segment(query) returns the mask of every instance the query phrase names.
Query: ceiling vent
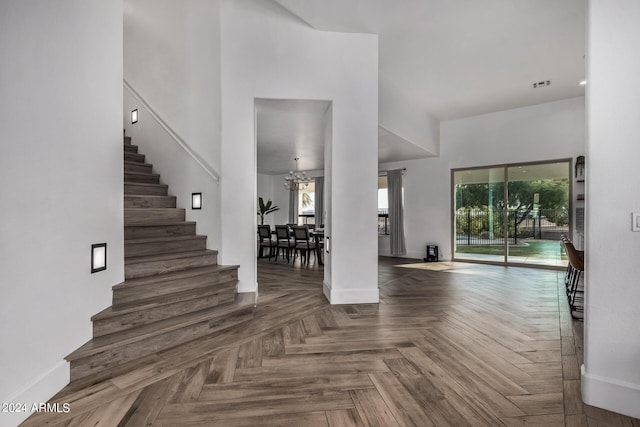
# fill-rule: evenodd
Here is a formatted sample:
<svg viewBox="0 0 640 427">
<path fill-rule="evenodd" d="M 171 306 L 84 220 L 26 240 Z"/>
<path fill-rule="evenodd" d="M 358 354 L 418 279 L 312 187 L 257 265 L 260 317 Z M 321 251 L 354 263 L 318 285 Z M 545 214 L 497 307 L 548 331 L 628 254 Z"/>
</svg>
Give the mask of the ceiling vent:
<svg viewBox="0 0 640 427">
<path fill-rule="evenodd" d="M 551 82 L 550 80 L 546 80 L 544 81 L 534 82 L 533 84 L 533 88 L 540 88 L 548 86 L 552 83 Z"/>
</svg>

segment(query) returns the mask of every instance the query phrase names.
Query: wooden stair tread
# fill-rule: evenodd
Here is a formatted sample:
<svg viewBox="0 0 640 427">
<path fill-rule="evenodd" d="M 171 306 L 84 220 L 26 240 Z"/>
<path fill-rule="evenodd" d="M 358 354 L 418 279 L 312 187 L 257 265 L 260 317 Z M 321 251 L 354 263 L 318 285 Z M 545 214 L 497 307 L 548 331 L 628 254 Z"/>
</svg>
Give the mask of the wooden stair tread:
<svg viewBox="0 0 640 427">
<path fill-rule="evenodd" d="M 126 165 L 127 164 L 134 166 L 138 166 L 142 165 L 150 167 L 152 167 L 152 164 L 147 163 L 139 162 L 128 160 L 124 160 L 124 164 Z"/>
<path fill-rule="evenodd" d="M 131 257 L 125 259 L 125 265 L 129 265 L 137 263 L 148 262 L 161 261 L 175 259 L 187 258 L 205 255 L 217 255 L 218 251 L 214 250 L 206 249 L 207 250 L 191 251 L 181 252 L 177 253 L 146 256 Z"/>
<path fill-rule="evenodd" d="M 124 174 L 127 175 L 134 175 L 148 177 L 148 176 L 159 177 L 159 174 L 151 172 L 152 173 L 146 172 L 126 171 L 124 171 Z"/>
<path fill-rule="evenodd" d="M 116 290 L 151 284 L 158 283 L 182 279 L 204 274 L 227 271 L 239 268 L 239 265 L 212 265 L 210 266 L 200 267 L 182 271 L 172 272 L 160 275 L 143 277 L 125 280 L 125 281 L 113 286 L 112 289 Z"/>
<path fill-rule="evenodd" d="M 136 153 L 125 151 L 124 156 L 125 159 L 131 159 L 128 161 L 131 161 L 135 163 L 144 163 L 145 155 L 140 153 Z M 130 160 L 132 159 L 139 159 L 137 160 Z"/>
<path fill-rule="evenodd" d="M 161 195 L 155 195 L 139 194 L 141 195 L 135 194 L 125 194 L 124 198 L 146 198 L 155 199 L 170 198 L 174 198 L 177 196 Z"/>
<path fill-rule="evenodd" d="M 125 224 L 125 227 L 152 227 L 162 226 L 185 225 L 192 225 L 197 223 L 194 221 L 156 221 L 154 222 L 149 222 L 130 224 Z M 137 208 L 140 209 L 150 209 L 148 208 Z M 167 208 L 170 209 L 176 209 L 174 208 Z"/>
<path fill-rule="evenodd" d="M 156 237 L 148 238 L 132 239 L 124 240 L 124 244 L 134 244 L 155 243 L 159 243 L 175 241 L 196 240 L 202 240 L 207 239 L 207 236 L 201 235 L 188 235 L 184 236 L 174 236 Z"/>
<path fill-rule="evenodd" d="M 124 208 L 125 212 L 129 211 L 136 212 L 141 212 L 160 211 L 175 211 L 177 210 L 182 211 L 186 211 L 186 209 L 184 208 L 141 208 L 138 207 L 134 208 Z"/>
<path fill-rule="evenodd" d="M 183 328 L 198 323 L 224 317 L 235 312 L 245 311 L 249 309 L 253 310 L 254 304 L 244 299 L 240 299 L 233 302 L 163 320 L 93 339 L 65 357 L 66 361 L 73 361 L 105 351 L 124 346 L 152 337 Z"/>
<path fill-rule="evenodd" d="M 177 200 L 176 196 L 153 194 L 125 194 L 124 199 L 124 208 L 152 208 L 157 207 L 176 208 Z"/>
<path fill-rule="evenodd" d="M 187 235 L 169 236 L 141 237 L 133 239 L 125 239 L 124 252 L 125 259 L 144 256 L 173 253 L 179 253 L 187 251 L 193 251 L 206 249 L 207 236 L 192 234 Z"/>
<path fill-rule="evenodd" d="M 125 185 L 148 186 L 146 187 L 164 187 L 168 188 L 168 185 L 164 184 L 150 183 L 128 182 L 125 182 Z M 145 175 L 149 175 L 147 174 L 142 174 Z M 125 172 L 128 173 L 130 172 Z"/>
<path fill-rule="evenodd" d="M 92 321 L 103 320 L 122 315 L 131 313 L 160 307 L 169 304 L 173 304 L 177 302 L 176 300 L 183 302 L 191 299 L 202 298 L 198 295 L 189 297 L 189 295 L 193 293 L 193 289 L 147 298 L 142 300 L 115 305 L 113 305 L 105 309 L 90 318 Z M 214 288 L 221 283 L 216 283 L 214 284 L 207 284 L 199 287 L 199 288 L 210 287 Z M 234 281 L 237 279 L 229 279 L 227 282 Z M 179 297 L 184 296 L 184 298 Z"/>
<path fill-rule="evenodd" d="M 131 225 L 149 223 L 154 223 L 160 221 L 185 221 L 186 209 L 182 208 L 166 207 L 124 207 L 124 225 Z"/>
</svg>

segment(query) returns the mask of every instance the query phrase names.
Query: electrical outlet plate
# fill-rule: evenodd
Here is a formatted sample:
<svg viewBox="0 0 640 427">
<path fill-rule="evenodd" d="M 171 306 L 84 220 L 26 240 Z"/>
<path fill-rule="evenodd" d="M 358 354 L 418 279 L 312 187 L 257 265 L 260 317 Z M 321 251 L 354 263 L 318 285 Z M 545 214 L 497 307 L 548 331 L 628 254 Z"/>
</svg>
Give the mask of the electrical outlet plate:
<svg viewBox="0 0 640 427">
<path fill-rule="evenodd" d="M 631 217 L 632 215 L 632 231 L 635 232 L 640 232 L 640 213 L 638 213 L 632 212 Z"/>
</svg>

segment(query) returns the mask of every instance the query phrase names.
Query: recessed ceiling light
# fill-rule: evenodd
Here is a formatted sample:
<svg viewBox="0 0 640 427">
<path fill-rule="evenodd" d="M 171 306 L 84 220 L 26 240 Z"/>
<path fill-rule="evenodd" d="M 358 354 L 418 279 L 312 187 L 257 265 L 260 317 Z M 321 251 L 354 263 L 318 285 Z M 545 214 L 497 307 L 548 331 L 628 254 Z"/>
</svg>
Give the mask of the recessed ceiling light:
<svg viewBox="0 0 640 427">
<path fill-rule="evenodd" d="M 588 83 L 587 82 L 586 80 L 583 80 L 579 82 L 579 85 L 584 86 Z"/>
</svg>

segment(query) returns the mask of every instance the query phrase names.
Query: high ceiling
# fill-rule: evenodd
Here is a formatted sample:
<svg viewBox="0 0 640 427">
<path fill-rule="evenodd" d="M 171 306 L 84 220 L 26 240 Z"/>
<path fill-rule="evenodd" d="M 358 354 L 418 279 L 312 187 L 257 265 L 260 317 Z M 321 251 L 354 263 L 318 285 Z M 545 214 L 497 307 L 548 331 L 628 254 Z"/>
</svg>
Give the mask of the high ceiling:
<svg viewBox="0 0 640 427">
<path fill-rule="evenodd" d="M 255 103 L 256 114 L 258 173 L 267 174 L 279 174 L 286 173 L 295 168 L 295 158 L 299 157 L 298 166 L 301 170 L 309 170 L 322 169 L 324 165 L 324 131 L 323 121 L 324 115 L 330 105 L 330 101 L 308 100 L 277 100 L 257 99 Z"/>
<path fill-rule="evenodd" d="M 577 84 L 585 78 L 585 20 L 586 0 L 297 0 L 275 0 L 317 30 L 379 34 L 379 94 L 390 94 L 412 109 L 441 120 L 449 120 L 542 103 L 584 95 L 584 87 Z M 381 152 L 392 153 L 384 161 L 403 160 L 392 155 L 397 152 L 402 158 L 417 147 L 404 146 L 409 142 L 400 140 L 395 147 L 381 147 Z M 533 82 L 551 81 L 549 86 L 533 89 Z M 386 99 L 381 95 L 379 101 L 382 109 Z M 381 132 L 394 131 L 382 128 Z"/>
</svg>

